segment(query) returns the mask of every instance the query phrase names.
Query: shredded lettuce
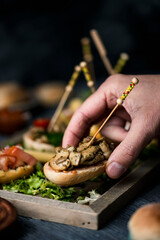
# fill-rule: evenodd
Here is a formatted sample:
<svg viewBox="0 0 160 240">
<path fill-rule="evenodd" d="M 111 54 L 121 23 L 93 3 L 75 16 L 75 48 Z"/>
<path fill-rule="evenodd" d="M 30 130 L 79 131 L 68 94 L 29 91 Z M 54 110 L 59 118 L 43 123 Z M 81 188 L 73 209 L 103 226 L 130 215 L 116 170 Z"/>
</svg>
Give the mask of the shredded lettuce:
<svg viewBox="0 0 160 240">
<path fill-rule="evenodd" d="M 87 191 L 81 188 L 81 184 L 77 187 L 67 187 L 63 188 L 47 180 L 44 175 L 42 169 L 42 165 L 37 163 L 35 172 L 28 177 L 26 178 L 19 179 L 12 181 L 8 184 L 6 184 L 2 186 L 3 190 L 11 191 L 12 192 L 21 193 L 29 195 L 37 195 L 39 196 L 62 201 L 72 202 L 82 203 L 82 202 L 91 204 L 90 203 L 97 199 L 97 196 L 100 196 L 100 194 L 96 193 L 95 190 L 91 191 L 87 190 Z M 84 200 L 81 202 L 80 201 L 80 200 Z"/>
<path fill-rule="evenodd" d="M 119 180 L 114 180 L 109 178 L 106 173 L 91 179 L 88 181 L 91 188 L 85 187 L 86 183 L 81 183 L 74 187 L 69 187 L 63 188 L 51 182 L 46 179 L 43 173 L 43 168 L 41 164 L 37 164 L 36 167 L 35 172 L 26 178 L 19 179 L 12 181 L 8 184 L 2 186 L 3 190 L 22 193 L 30 195 L 36 195 L 62 201 L 75 202 L 82 204 L 90 204 L 98 198 L 102 194 L 115 184 Z M 158 145 L 152 142 L 141 153 L 139 157 L 135 163 L 130 167 L 128 171 L 132 171 L 136 167 L 149 156 L 157 155 L 160 151 Z"/>
<path fill-rule="evenodd" d="M 62 141 L 63 135 L 64 134 L 60 132 L 54 133 L 56 132 L 52 133 L 46 132 L 45 134 L 50 144 L 54 145 L 55 146 L 60 146 Z"/>
<path fill-rule="evenodd" d="M 38 165 L 37 164 L 35 173 L 34 173 L 27 178 L 18 179 L 13 181 L 12 180 L 10 184 L 3 185 L 3 190 L 7 190 L 13 192 L 17 192 L 26 194 L 31 195 L 38 195 L 42 197 L 47 197 L 53 199 L 65 201 L 73 201 L 74 197 L 75 189 L 72 187 L 62 189 L 62 188 L 51 182 L 45 179 L 45 177 L 42 171 L 42 168 Z"/>
<path fill-rule="evenodd" d="M 88 204 L 89 203 L 90 204 L 97 200 L 101 195 L 94 190 L 87 192 L 89 193 L 89 197 L 84 197 L 84 198 L 80 196 L 77 198 L 77 203 L 82 204 Z"/>
</svg>

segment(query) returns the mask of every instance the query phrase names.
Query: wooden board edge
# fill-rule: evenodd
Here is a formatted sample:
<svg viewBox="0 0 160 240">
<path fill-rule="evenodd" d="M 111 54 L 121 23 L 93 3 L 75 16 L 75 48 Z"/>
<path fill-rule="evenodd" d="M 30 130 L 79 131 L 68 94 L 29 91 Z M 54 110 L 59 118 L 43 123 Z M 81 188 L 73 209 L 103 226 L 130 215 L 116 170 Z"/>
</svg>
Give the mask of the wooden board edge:
<svg viewBox="0 0 160 240">
<path fill-rule="evenodd" d="M 155 178 L 156 174 L 160 168 L 160 161 L 157 157 L 157 159 L 149 159 L 138 166 L 131 172 L 127 175 L 120 181 L 111 188 L 105 193 L 97 200 L 89 206 L 97 213 L 98 221 L 98 229 L 100 228 L 112 217 L 130 201 L 137 194 L 141 191 L 143 187 L 147 185 L 153 177 L 153 172 Z"/>
<path fill-rule="evenodd" d="M 12 203 L 16 208 L 18 212 L 19 215 L 27 217 L 32 217 L 30 218 L 45 220 L 60 223 L 75 226 L 84 228 L 95 229 L 96 231 L 98 224 L 97 219 L 97 215 L 89 206 L 77 204 L 75 203 L 64 202 L 56 200 L 42 198 L 40 197 L 32 196 L 0 190 L 0 196 L 5 199 Z"/>
<path fill-rule="evenodd" d="M 49 216 L 46 214 L 46 203 L 41 204 L 41 203 L 35 201 L 36 196 L 26 196 L 29 197 L 33 197 L 32 201 L 25 201 L 25 209 L 24 206 L 24 200 L 17 199 L 13 198 L 13 194 L 9 192 L 10 196 L 5 196 L 4 192 L 7 191 L 0 190 L 0 194 L 3 192 L 4 199 L 5 198 L 15 205 L 18 211 L 19 215 L 51 221 L 79 227 L 87 228 L 91 229 L 96 230 L 102 227 L 114 214 L 128 203 L 147 183 L 146 179 L 151 175 L 160 164 L 159 159 L 151 159 L 144 162 L 138 166 L 121 180 L 111 188 L 92 204 L 90 206 L 75 204 L 77 203 L 70 203 L 66 202 L 62 208 L 63 202 L 56 200 L 47 199 L 47 200 L 56 201 L 56 203 L 48 207 L 47 210 L 49 210 Z M 14 136 L 14 141 L 19 141 L 22 137 L 21 133 L 17 136 Z M 8 141 L 12 142 L 13 140 L 11 137 L 10 140 L 6 140 L 1 143 L 3 146 Z M 74 204 L 75 209 L 70 206 Z M 58 206 L 57 205 L 58 202 L 62 203 Z M 81 207 L 77 209 L 76 205 Z M 34 209 L 30 204 L 34 205 Z M 18 193 L 14 193 L 17 195 Z M 67 212 L 67 214 L 64 213 Z"/>
</svg>

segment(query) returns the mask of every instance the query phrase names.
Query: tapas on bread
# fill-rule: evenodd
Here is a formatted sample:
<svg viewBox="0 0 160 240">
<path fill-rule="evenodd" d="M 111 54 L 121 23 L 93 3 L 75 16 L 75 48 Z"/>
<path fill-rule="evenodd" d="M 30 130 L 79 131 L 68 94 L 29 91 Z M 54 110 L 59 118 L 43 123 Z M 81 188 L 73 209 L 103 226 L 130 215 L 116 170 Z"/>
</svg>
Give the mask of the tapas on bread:
<svg viewBox="0 0 160 240">
<path fill-rule="evenodd" d="M 1 184 L 8 183 L 12 180 L 14 180 L 22 177 L 27 176 L 33 172 L 35 166 L 37 161 L 34 157 L 27 153 L 25 153 L 21 147 L 21 146 L 18 145 L 10 147 L 8 146 L 3 149 L 0 154 L 0 182 Z"/>
<path fill-rule="evenodd" d="M 23 136 L 23 142 L 25 150 L 25 151 L 33 156 L 38 160 L 41 162 L 45 162 L 51 159 L 51 158 L 55 152 L 55 147 L 60 145 L 62 141 L 63 133 L 61 132 L 49 132 L 47 131 L 47 127 L 49 123 L 49 119 L 43 119 L 45 118 L 41 119 L 36 119 L 33 123 L 33 124 L 30 128 Z"/>
<path fill-rule="evenodd" d="M 94 140 L 91 146 L 87 146 L 92 137 L 88 136 L 82 140 L 77 147 L 69 146 L 68 148 L 64 148 L 60 147 L 56 148 L 56 152 L 51 160 L 44 165 L 44 173 L 47 178 L 52 182 L 61 186 L 67 186 L 74 185 L 80 183 L 97 176 L 105 172 L 105 165 L 110 155 L 114 148 L 114 144 L 108 141 L 103 137 Z"/>
</svg>

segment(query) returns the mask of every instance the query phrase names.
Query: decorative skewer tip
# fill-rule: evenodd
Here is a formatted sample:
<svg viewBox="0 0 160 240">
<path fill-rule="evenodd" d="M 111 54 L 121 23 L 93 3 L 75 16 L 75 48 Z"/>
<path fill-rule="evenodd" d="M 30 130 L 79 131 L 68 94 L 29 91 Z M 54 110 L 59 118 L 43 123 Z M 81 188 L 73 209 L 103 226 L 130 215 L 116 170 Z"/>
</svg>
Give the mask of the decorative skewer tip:
<svg viewBox="0 0 160 240">
<path fill-rule="evenodd" d="M 90 32 L 93 33 L 94 32 L 95 33 L 96 32 L 97 34 L 97 30 L 95 29 L 91 29 Z"/>
<path fill-rule="evenodd" d="M 138 84 L 139 80 L 135 77 L 132 79 L 132 83 L 137 84 Z"/>
<path fill-rule="evenodd" d="M 93 87 L 94 85 L 94 81 L 90 81 L 87 83 L 88 87 Z"/>
<path fill-rule="evenodd" d="M 76 72 L 80 72 L 81 71 L 81 67 L 77 65 L 77 67 L 76 65 L 74 69 Z"/>
<path fill-rule="evenodd" d="M 121 53 L 120 56 L 123 60 L 129 60 L 129 55 L 126 53 Z"/>
<path fill-rule="evenodd" d="M 117 100 L 117 104 L 120 105 L 122 105 L 123 101 L 122 99 L 118 98 Z"/>
<path fill-rule="evenodd" d="M 90 43 L 90 39 L 86 37 L 85 37 L 81 39 L 81 43 L 85 45 L 89 44 Z"/>
<path fill-rule="evenodd" d="M 87 66 L 87 63 L 84 61 L 80 63 L 80 67 L 82 68 Z"/>
</svg>

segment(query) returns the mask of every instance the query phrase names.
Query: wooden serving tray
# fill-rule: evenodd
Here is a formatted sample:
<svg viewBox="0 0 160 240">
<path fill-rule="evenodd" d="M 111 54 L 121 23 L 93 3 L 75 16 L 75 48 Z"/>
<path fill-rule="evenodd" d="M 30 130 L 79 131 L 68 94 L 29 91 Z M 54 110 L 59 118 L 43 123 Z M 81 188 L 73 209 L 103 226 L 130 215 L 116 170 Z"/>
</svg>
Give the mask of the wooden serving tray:
<svg viewBox="0 0 160 240">
<path fill-rule="evenodd" d="M 17 210 L 19 215 L 34 218 L 46 220 L 80 227 L 98 230 L 100 228 L 117 212 L 122 208 L 146 185 L 151 181 L 151 177 L 155 175 L 156 170 L 160 167 L 160 161 L 157 157 L 153 159 L 149 159 L 143 162 L 138 166 L 134 170 L 124 177 L 112 187 L 107 191 L 97 200 L 90 205 L 83 205 L 75 203 L 66 202 L 44 198 L 36 196 L 32 196 L 19 193 L 13 193 L 8 191 L 0 190 L 0 197 L 4 198 L 11 202 L 15 206 Z"/>
</svg>

